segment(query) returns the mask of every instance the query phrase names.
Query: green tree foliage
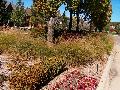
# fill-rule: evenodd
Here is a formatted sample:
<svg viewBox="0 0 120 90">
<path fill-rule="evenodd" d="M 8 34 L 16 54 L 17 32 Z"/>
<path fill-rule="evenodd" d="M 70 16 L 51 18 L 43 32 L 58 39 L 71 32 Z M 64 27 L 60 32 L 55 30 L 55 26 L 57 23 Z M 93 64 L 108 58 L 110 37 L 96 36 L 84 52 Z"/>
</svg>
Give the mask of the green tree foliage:
<svg viewBox="0 0 120 90">
<path fill-rule="evenodd" d="M 72 26 L 72 14 L 76 14 L 77 18 L 77 26 L 76 30 L 80 29 L 78 27 L 79 19 L 79 15 L 82 14 L 84 15 L 84 19 L 83 17 L 84 20 L 89 20 L 91 24 L 92 22 L 96 28 L 97 29 L 99 29 L 100 33 L 104 28 L 110 21 L 111 14 L 112 12 L 112 8 L 110 7 L 112 7 L 110 3 L 110 0 L 65 0 L 65 1 L 67 5 L 67 11 L 68 9 L 70 13 L 70 17 L 69 30 L 71 30 Z"/>
<path fill-rule="evenodd" d="M 67 5 L 66 10 L 69 10 L 70 14 L 70 19 L 69 26 L 69 30 L 70 32 L 72 27 L 73 23 L 72 25 L 73 19 L 72 18 L 73 14 L 77 14 L 77 28 L 75 29 L 80 29 L 78 28 L 79 18 L 79 13 L 80 9 L 79 9 L 81 1 L 82 0 L 65 0 L 65 2 Z"/>
<path fill-rule="evenodd" d="M 7 14 L 6 19 L 8 20 L 8 24 L 9 24 L 11 19 L 11 16 L 13 9 L 11 2 L 7 7 L 6 10 Z"/>
<path fill-rule="evenodd" d="M 60 6 L 61 6 L 62 2 L 62 0 L 35 0 L 37 1 L 34 0 L 34 7 L 35 7 L 37 12 L 40 13 L 42 12 L 45 16 L 46 17 L 46 21 L 48 21 L 48 31 L 47 38 L 48 44 L 51 44 L 53 41 L 54 30 L 53 27 L 54 23 L 54 19 L 56 16 L 57 11 Z"/>
<path fill-rule="evenodd" d="M 0 25 L 3 25 L 5 23 L 6 19 L 5 20 L 6 12 L 6 3 L 8 3 L 4 0 L 0 0 Z"/>
<path fill-rule="evenodd" d="M 95 28 L 96 26 L 96 31 L 98 28 L 100 32 L 103 30 L 106 25 L 110 22 L 110 18 L 112 13 L 112 8 L 110 7 L 112 7 L 110 3 L 110 0 L 95 0 L 97 1 L 91 0 L 85 0 L 84 7 L 87 13 L 87 16 L 88 14 L 92 23 L 93 21 Z"/>
<path fill-rule="evenodd" d="M 11 17 L 12 22 L 13 21 L 16 26 L 22 26 L 25 22 L 25 16 L 24 3 L 20 0 L 18 0 L 16 4 L 16 8 L 17 9 L 13 10 Z"/>
<path fill-rule="evenodd" d="M 68 18 L 65 13 L 65 10 L 62 16 L 62 21 L 63 29 L 64 29 L 68 26 L 67 23 Z"/>
<path fill-rule="evenodd" d="M 11 4 L 11 3 L 7 5 L 6 3 L 8 2 L 4 0 L 1 0 L 0 3 L 0 25 L 4 25 L 3 24 L 7 25 L 9 23 L 11 16 L 11 15 L 13 8 Z"/>
<path fill-rule="evenodd" d="M 32 25 L 33 26 L 38 25 L 38 23 L 43 24 L 45 23 L 45 17 L 44 13 L 38 13 L 33 6 L 31 9 L 32 13 L 30 18 L 30 22 Z"/>
<path fill-rule="evenodd" d="M 111 10 L 110 0 L 55 0 L 57 1 L 53 0 L 36 0 L 36 1 L 34 0 L 34 5 L 36 9 L 35 10 L 40 13 L 44 13 L 45 17 L 47 18 L 46 21 L 48 21 L 48 41 L 51 42 L 52 42 L 52 37 L 54 34 L 53 35 L 54 30 L 53 27 L 54 23 L 54 19 L 56 16 L 57 11 L 61 4 L 66 4 L 66 10 L 69 10 L 70 14 L 69 31 L 70 29 L 71 31 L 73 23 L 72 25 L 73 19 L 72 21 L 73 14 L 77 16 L 76 22 L 77 20 L 76 27 L 77 27 L 76 30 L 80 29 L 79 28 L 79 20 L 80 14 L 83 14 L 84 17 L 82 18 L 85 20 L 90 21 L 90 23 L 95 24 L 93 25 L 97 28 L 95 29 L 99 29 L 100 33 L 103 30 L 106 25 L 110 22 L 111 12 L 112 8 Z"/>
<path fill-rule="evenodd" d="M 46 16 L 46 18 L 50 19 L 51 17 L 55 17 L 56 15 L 56 13 L 58 9 L 61 5 L 62 3 L 61 4 L 62 0 L 35 0 L 37 1 L 34 0 L 34 5 L 37 12 L 41 13 L 41 12 L 45 14 Z"/>
</svg>

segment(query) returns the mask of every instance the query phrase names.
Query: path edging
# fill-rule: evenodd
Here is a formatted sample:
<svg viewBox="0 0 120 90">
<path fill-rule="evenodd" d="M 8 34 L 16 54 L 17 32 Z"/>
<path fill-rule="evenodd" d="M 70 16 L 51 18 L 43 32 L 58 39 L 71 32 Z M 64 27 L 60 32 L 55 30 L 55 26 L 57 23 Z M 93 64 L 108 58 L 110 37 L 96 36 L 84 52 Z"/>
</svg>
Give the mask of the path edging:
<svg viewBox="0 0 120 90">
<path fill-rule="evenodd" d="M 107 61 L 104 71 L 103 69 L 103 73 L 101 77 L 100 81 L 96 90 L 108 90 L 109 84 L 109 75 L 110 69 L 112 65 L 112 63 L 114 59 L 115 54 L 114 49 L 113 47 L 113 49 L 109 57 L 108 56 L 108 61 Z"/>
</svg>

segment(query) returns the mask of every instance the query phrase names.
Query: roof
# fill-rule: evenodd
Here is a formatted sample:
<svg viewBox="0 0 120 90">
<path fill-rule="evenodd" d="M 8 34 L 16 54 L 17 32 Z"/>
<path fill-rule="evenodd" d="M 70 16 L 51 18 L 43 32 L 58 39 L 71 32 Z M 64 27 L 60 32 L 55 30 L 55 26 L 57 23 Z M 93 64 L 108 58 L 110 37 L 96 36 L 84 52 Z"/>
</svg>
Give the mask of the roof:
<svg viewBox="0 0 120 90">
<path fill-rule="evenodd" d="M 26 8 L 25 10 L 27 15 L 31 15 L 32 12 L 30 8 Z"/>
</svg>

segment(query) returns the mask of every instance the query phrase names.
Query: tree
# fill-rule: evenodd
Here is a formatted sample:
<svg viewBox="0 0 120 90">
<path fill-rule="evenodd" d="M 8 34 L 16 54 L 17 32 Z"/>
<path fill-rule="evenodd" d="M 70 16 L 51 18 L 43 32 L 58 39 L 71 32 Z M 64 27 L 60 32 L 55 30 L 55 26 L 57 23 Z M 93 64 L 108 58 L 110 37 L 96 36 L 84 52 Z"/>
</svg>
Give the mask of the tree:
<svg viewBox="0 0 120 90">
<path fill-rule="evenodd" d="M 49 45 L 51 45 L 53 42 L 54 29 L 53 28 L 54 23 L 54 19 L 56 16 L 57 11 L 61 4 L 62 4 L 62 0 L 35 0 L 37 1 L 34 0 L 34 7 L 36 8 L 35 11 L 36 9 L 38 13 L 44 13 L 44 14 L 46 17 L 46 21 L 48 21 L 48 25 L 47 23 L 48 27 L 47 40 Z"/>
<path fill-rule="evenodd" d="M 67 4 L 67 10 L 71 11 L 70 12 L 70 19 L 69 30 L 71 30 L 72 26 L 72 14 L 76 14 L 77 20 L 77 25 L 76 30 L 79 30 L 79 25 L 78 27 L 79 23 L 79 15 L 81 14 L 83 15 L 83 19 L 86 21 L 90 21 L 88 22 L 92 24 L 89 24 L 92 26 L 93 23 L 94 25 L 96 28 L 96 29 L 98 28 L 100 32 L 104 29 L 104 28 L 110 21 L 111 14 L 112 8 L 111 10 L 110 0 L 65 0 Z"/>
<path fill-rule="evenodd" d="M 14 23 L 14 25 L 18 26 L 22 26 L 25 22 L 24 18 L 25 20 L 25 16 L 24 3 L 20 0 L 18 0 L 16 4 L 16 8 L 17 9 L 13 10 L 11 17 L 11 19 Z"/>
<path fill-rule="evenodd" d="M 73 21 L 72 17 L 73 13 L 77 12 L 76 11 L 80 0 L 65 0 L 65 2 L 67 5 L 66 9 L 69 10 L 70 14 L 70 16 L 69 29 L 67 30 L 71 31 L 72 25 L 72 19 Z"/>
<path fill-rule="evenodd" d="M 110 22 L 110 18 L 112 13 L 112 8 L 111 7 L 110 0 L 99 0 L 101 1 L 97 0 L 99 1 L 89 0 L 85 0 L 85 2 L 84 6 L 85 10 L 88 14 L 87 14 L 90 18 L 90 22 L 94 22 L 93 23 L 96 28 L 96 32 L 98 28 L 100 33 L 101 31 L 102 33 L 102 31 L 106 25 Z"/>
<path fill-rule="evenodd" d="M 62 16 L 62 26 L 64 30 L 68 25 L 67 24 L 68 18 L 65 13 L 65 10 Z"/>
<path fill-rule="evenodd" d="M 8 5 L 6 5 L 7 1 L 3 0 L 1 0 L 0 5 L 0 25 L 4 25 L 3 24 L 7 25 L 9 23 L 11 16 L 11 15 L 13 8 L 11 4 L 11 3 Z"/>
<path fill-rule="evenodd" d="M 30 19 L 30 24 L 33 26 L 38 25 L 39 22 L 41 25 L 45 24 L 45 15 L 43 13 L 39 13 L 34 9 L 36 8 L 32 7 L 31 10 L 32 11 Z"/>
<path fill-rule="evenodd" d="M 76 14 L 77 18 L 77 24 L 76 31 L 79 31 L 79 5 L 78 5 Z"/>
<path fill-rule="evenodd" d="M 7 15 L 6 14 L 7 24 L 10 24 L 11 16 L 13 9 L 11 2 L 7 7 L 6 9 Z"/>
<path fill-rule="evenodd" d="M 6 20 L 5 15 L 6 17 L 6 3 L 8 3 L 4 0 L 0 0 L 0 25 L 1 25 L 5 24 Z"/>
<path fill-rule="evenodd" d="M 83 15 L 83 19 L 86 21 L 90 22 L 92 26 L 92 22 L 93 23 L 95 27 L 99 29 L 100 33 L 102 31 L 105 26 L 106 26 L 108 22 L 109 24 L 111 13 L 110 13 L 111 11 L 109 7 L 110 5 L 110 0 L 55 0 L 57 1 L 53 0 L 34 0 L 34 7 L 36 8 L 35 10 L 39 13 L 43 13 L 45 16 L 47 22 L 48 20 L 48 34 L 47 38 L 48 42 L 52 43 L 53 41 L 53 37 L 52 37 L 54 33 L 54 28 L 53 30 L 54 22 L 54 18 L 56 17 L 56 13 L 61 4 L 65 3 L 66 4 L 67 4 L 66 10 L 69 10 L 70 14 L 69 31 L 71 31 L 72 26 L 73 24 L 72 25 L 73 19 L 72 21 L 73 14 L 77 16 L 77 23 L 76 30 L 79 30 L 79 15 L 81 14 Z"/>
</svg>

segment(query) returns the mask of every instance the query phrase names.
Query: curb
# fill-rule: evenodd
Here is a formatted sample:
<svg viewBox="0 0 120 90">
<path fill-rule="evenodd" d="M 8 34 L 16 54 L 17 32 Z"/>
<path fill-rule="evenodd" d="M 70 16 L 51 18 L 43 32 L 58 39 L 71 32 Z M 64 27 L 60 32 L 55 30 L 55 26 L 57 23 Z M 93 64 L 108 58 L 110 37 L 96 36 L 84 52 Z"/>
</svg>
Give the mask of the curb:
<svg viewBox="0 0 120 90">
<path fill-rule="evenodd" d="M 108 56 L 108 61 L 107 61 L 105 69 L 104 68 L 103 73 L 101 77 L 100 81 L 96 90 L 109 90 L 109 80 L 110 82 L 109 77 L 109 73 L 114 59 L 115 53 L 116 55 L 114 48 L 113 49 L 109 57 Z"/>
</svg>

